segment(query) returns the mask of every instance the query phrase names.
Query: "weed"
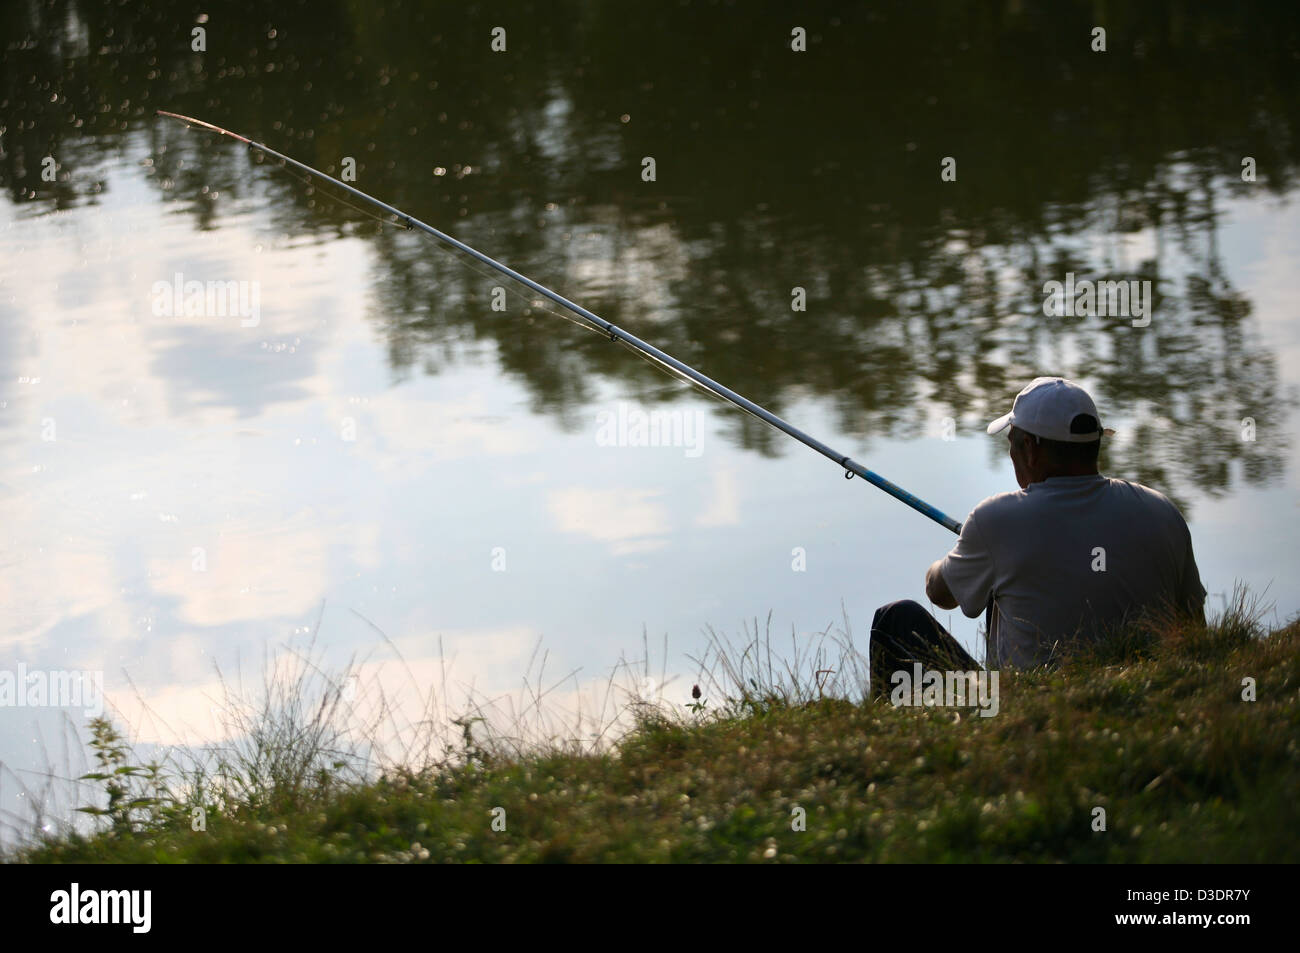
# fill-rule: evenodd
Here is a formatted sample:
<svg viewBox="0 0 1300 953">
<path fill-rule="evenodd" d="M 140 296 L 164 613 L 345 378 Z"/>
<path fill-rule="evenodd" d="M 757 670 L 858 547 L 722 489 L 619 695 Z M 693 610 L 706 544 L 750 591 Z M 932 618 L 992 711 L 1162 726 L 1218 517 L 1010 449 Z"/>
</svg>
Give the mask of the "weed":
<svg viewBox="0 0 1300 953">
<path fill-rule="evenodd" d="M 348 725 L 353 710 L 335 697 L 339 684 L 301 653 L 276 662 L 259 698 L 226 706 L 245 733 L 189 759 L 176 751 L 146 767 L 107 720 L 92 726 L 97 768 L 84 779 L 104 787 L 106 806 L 89 811 L 107 825 L 96 835 L 48 837 L 14 856 L 28 861 L 609 862 L 862 861 L 1293 862 L 1300 857 L 1300 805 L 1286 794 L 1300 785 L 1294 728 L 1300 724 L 1300 620 L 1265 633 L 1258 605 L 1243 594 L 1207 624 L 1171 620 L 1060 656 L 1052 667 L 1003 672 L 998 716 L 972 719 L 950 709 L 898 708 L 867 701 L 868 672 L 846 629 L 792 637 L 793 654 L 782 660 L 756 622 L 735 642 L 713 633 L 690 704 L 676 708 L 635 689 L 616 711 L 607 705 L 617 673 L 643 687 L 648 661 L 619 662 L 594 731 L 530 745 L 550 692 L 539 669 L 510 713 L 536 719 L 532 729 L 518 717 L 499 734 L 501 705 L 481 698 L 444 721 L 460 735 L 415 741 L 424 758 L 393 762 L 382 755 L 374 718 L 359 737 Z M 196 804 L 210 807 L 215 820 L 200 834 L 177 820 Z M 509 832 L 492 831 L 489 818 L 498 806 L 509 813 Z M 1110 818 L 1106 832 L 1092 826 L 1098 807 Z M 791 828 L 796 811 L 807 826 Z"/>
</svg>

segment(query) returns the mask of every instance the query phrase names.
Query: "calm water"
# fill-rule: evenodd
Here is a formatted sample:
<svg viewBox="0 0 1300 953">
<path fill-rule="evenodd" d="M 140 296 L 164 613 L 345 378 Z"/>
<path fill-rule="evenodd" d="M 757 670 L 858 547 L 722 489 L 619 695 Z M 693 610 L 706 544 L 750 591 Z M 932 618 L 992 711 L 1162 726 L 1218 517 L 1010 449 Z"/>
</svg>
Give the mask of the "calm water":
<svg viewBox="0 0 1300 953">
<path fill-rule="evenodd" d="M 1232 5 L 1110 11 L 1107 53 L 1090 51 L 1091 3 L 800 4 L 797 15 L 722 3 L 425 5 L 410 3 L 211 4 L 201 24 L 188 6 L 7 2 L 0 13 L 0 671 L 102 671 L 107 699 L 142 742 L 213 739 L 219 670 L 260 673 L 264 653 L 315 633 L 326 665 L 364 658 L 363 672 L 395 697 L 439 687 L 487 698 L 518 695 L 528 673 L 568 709 L 649 648 L 655 691 L 685 702 L 711 626 L 737 639 L 769 614 L 776 646 L 805 646 L 847 618 L 860 647 L 879 603 L 923 594 L 924 569 L 952 545 L 951 534 L 765 425 L 696 392 L 508 288 L 505 311 L 494 309 L 496 279 L 418 234 L 379 223 L 229 142 L 154 116 L 159 107 L 216 122 L 336 175 L 353 158 L 359 187 L 493 255 L 699 368 L 960 519 L 985 495 L 1015 487 L 1003 440 L 983 433 L 1031 377 L 1061 373 L 1089 386 L 1114 437 L 1102 470 L 1165 491 L 1187 515 L 1212 610 L 1239 580 L 1268 595 L 1280 620 L 1300 611 L 1296 434 L 1300 352 L 1294 285 L 1300 250 L 1294 191 L 1300 154 L 1300 12 Z M 67 706 L 0 708 L 0 809 L 26 818 L 37 767 L 65 764 L 64 738 L 86 713 Z M 1045 317 L 1043 284 L 1067 277 L 1151 281 L 1156 309 L 1145 328 L 1124 317 Z M 160 314 L 158 288 L 176 277 L 256 288 L 256 314 Z M 652 411 L 681 428 L 672 446 L 633 446 L 626 425 Z M 939 614 L 968 647 L 977 647 L 978 621 Z M 807 28 L 808 51 L 790 50 L 792 27 Z M 206 29 L 206 52 L 190 50 L 194 27 Z M 506 29 L 506 51 L 491 50 L 493 27 Z M 939 177 L 946 156 L 956 158 L 956 182 Z M 792 310 L 792 288 L 806 289 L 806 311 Z"/>
</svg>

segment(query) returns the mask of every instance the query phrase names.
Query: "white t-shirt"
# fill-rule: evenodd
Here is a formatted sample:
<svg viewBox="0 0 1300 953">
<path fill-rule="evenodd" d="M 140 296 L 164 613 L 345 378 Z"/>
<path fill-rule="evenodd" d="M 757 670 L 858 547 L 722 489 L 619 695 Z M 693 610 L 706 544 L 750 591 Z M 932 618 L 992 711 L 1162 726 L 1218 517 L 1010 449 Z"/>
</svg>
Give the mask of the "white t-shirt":
<svg viewBox="0 0 1300 953">
<path fill-rule="evenodd" d="M 994 621 L 987 635 L 987 664 L 1029 666 L 1047 661 L 1054 643 L 1092 637 L 1138 612 L 1167 602 L 1201 611 L 1206 593 L 1194 561 L 1190 532 L 1178 509 L 1162 494 L 1146 486 L 1098 475 L 1055 477 L 1029 485 L 1026 490 L 995 495 L 979 503 L 965 520 L 957 544 L 941 563 L 941 574 L 965 615 L 973 618 L 984 612 L 991 596 L 995 597 Z"/>
</svg>

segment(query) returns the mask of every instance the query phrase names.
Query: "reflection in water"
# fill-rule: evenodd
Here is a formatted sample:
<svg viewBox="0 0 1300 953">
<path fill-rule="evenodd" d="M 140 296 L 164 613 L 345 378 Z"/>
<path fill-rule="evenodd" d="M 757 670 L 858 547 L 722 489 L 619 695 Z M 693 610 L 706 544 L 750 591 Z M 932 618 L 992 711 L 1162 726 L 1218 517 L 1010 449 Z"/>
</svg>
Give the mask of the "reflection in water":
<svg viewBox="0 0 1300 953">
<path fill-rule="evenodd" d="M 1254 18 L 1240 8 L 1109 11 L 1113 51 L 1089 51 L 1092 5 L 1003 3 L 977 11 L 943 0 L 847 11 L 830 2 L 800 8 L 813 36 L 808 55 L 788 52 L 788 15 L 712 6 L 660 9 L 518 4 L 511 12 L 509 56 L 488 53 L 481 10 L 433 11 L 420 4 L 320 4 L 270 15 L 254 2 L 214 6 L 207 53 L 189 51 L 189 7 L 166 3 L 130 10 L 35 0 L 4 7 L 4 128 L 0 181 L 13 199 L 41 210 L 95 201 L 105 185 L 93 172 L 134 136 L 148 149 L 139 173 L 205 228 L 255 206 L 285 235 L 365 236 L 382 262 L 376 313 L 397 376 L 491 354 L 532 393 L 532 405 L 572 428 L 603 377 L 651 402 L 679 391 L 626 354 L 513 300 L 505 315 L 489 307 L 494 280 L 425 239 L 374 222 L 268 165 L 258 169 L 245 150 L 152 118 L 153 108 L 178 109 L 235 129 L 336 174 L 344 155 L 356 158 L 359 185 L 545 282 L 775 411 L 809 394 L 830 400 L 850 434 L 922 435 L 936 418 L 952 417 L 961 433 L 1000 413 L 1025 381 L 1043 372 L 1091 381 L 1107 416 L 1126 422 L 1109 451 L 1108 469 L 1181 493 L 1227 491 L 1234 477 L 1261 484 L 1279 476 L 1284 449 L 1277 368 L 1252 329 L 1249 303 L 1229 284 L 1215 239 L 1224 203 L 1235 196 L 1288 190 L 1297 159 L 1296 8 Z M 1044 317 L 1042 286 L 1069 271 L 1081 277 L 1151 280 L 1159 303 L 1149 328 L 1118 319 Z M 166 372 L 213 400 L 266 402 L 293 396 L 290 381 L 226 394 L 194 342 L 178 342 Z M 727 410 L 722 421 L 731 440 L 766 454 L 785 452 L 786 440 L 759 423 Z M 258 24 L 257 39 L 230 44 L 228 23 Z M 55 155 L 64 170 L 54 184 L 39 179 L 41 157 Z M 1241 157 L 1256 158 L 1259 182 L 1240 181 Z M 641 157 L 656 157 L 658 181 L 640 181 Z M 940 181 L 941 157 L 957 159 L 957 182 Z M 807 311 L 791 310 L 793 287 L 807 289 Z M 1254 418 L 1256 440 L 1241 439 L 1244 418 Z"/>
<path fill-rule="evenodd" d="M 678 447 L 610 449 L 592 424 L 627 404 L 698 415 L 715 406 L 622 348 L 551 315 L 519 287 L 494 311 L 497 277 L 421 236 L 380 222 L 234 144 L 154 117 L 157 107 L 200 116 L 337 175 L 346 156 L 356 160 L 359 187 L 473 244 L 881 469 L 957 515 L 1006 476 L 1005 443 L 981 435 L 1031 377 L 1060 372 L 1087 383 L 1114 429 L 1104 469 L 1202 504 L 1196 546 L 1212 594 L 1239 573 L 1262 586 L 1295 563 L 1286 545 L 1250 539 L 1299 512 L 1288 490 L 1247 495 L 1244 485 L 1285 485 L 1287 427 L 1296 420 L 1279 305 L 1290 247 L 1256 275 L 1243 275 L 1243 242 L 1268 239 L 1240 222 L 1291 191 L 1300 147 L 1300 7 L 1255 14 L 1247 4 L 1106 8 L 1110 53 L 1088 49 L 1097 5 L 1079 0 L 799 5 L 809 52 L 788 50 L 791 13 L 723 3 L 444 5 L 326 0 L 268 13 L 262 1 L 207 4 L 208 51 L 190 50 L 193 8 L 173 2 L 119 6 L 69 0 L 12 0 L 0 5 L 0 179 L 12 221 L 0 246 L 0 608 L 0 666 L 101 668 L 129 723 L 168 740 L 208 716 L 215 660 L 228 667 L 320 619 L 331 648 L 364 652 L 382 630 L 420 696 L 443 675 L 443 635 L 484 693 L 512 685 L 540 641 L 594 677 L 644 624 L 685 651 L 694 627 L 773 607 L 802 628 L 838 603 L 860 628 L 881 600 L 903 595 L 951 540 L 886 499 L 861 505 L 834 472 L 768 426 L 724 405 Z M 261 325 L 150 315 L 149 288 L 180 271 L 198 281 L 259 281 Z M 1066 278 L 1150 281 L 1157 305 L 1152 319 L 1047 317 L 1043 286 Z M 0 723 L 0 765 L 27 758 L 42 728 Z M 490 53 L 489 29 L 507 24 L 509 54 Z M 14 809 L 13 789 L 0 775 L 0 812 Z M 656 159 L 658 180 L 641 180 L 642 158 Z M 1258 181 L 1242 181 L 1242 158 L 1255 159 Z M 943 157 L 956 160 L 956 181 L 940 180 Z M 938 449 L 941 433 L 973 437 Z"/>
</svg>

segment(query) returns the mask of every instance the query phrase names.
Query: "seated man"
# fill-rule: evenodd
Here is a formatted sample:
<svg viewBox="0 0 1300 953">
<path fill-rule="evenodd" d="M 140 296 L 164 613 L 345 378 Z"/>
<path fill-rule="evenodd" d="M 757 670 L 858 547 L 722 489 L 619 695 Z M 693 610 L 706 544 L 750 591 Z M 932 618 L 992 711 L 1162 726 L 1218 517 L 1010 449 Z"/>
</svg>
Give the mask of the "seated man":
<svg viewBox="0 0 1300 953">
<path fill-rule="evenodd" d="M 1021 491 L 998 494 L 979 503 L 967 517 L 953 551 L 930 567 L 926 577 L 926 595 L 942 609 L 960 608 L 971 619 L 986 611 L 987 665 L 1028 667 L 1050 661 L 1058 646 L 1096 637 L 1147 610 L 1178 610 L 1203 622 L 1204 590 L 1194 558 L 1189 530 L 1179 511 L 1164 495 L 1145 486 L 1099 475 L 1097 464 L 1102 431 L 1094 402 L 1082 388 L 1062 378 L 1038 377 L 1019 393 L 1010 412 L 987 426 L 991 435 L 1008 427 L 1009 452 Z M 973 671 L 979 666 L 927 610 L 911 600 L 886 604 L 875 613 L 870 644 L 872 695 L 889 698 L 892 674 L 920 662 L 925 669 Z"/>
</svg>

